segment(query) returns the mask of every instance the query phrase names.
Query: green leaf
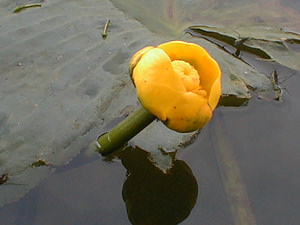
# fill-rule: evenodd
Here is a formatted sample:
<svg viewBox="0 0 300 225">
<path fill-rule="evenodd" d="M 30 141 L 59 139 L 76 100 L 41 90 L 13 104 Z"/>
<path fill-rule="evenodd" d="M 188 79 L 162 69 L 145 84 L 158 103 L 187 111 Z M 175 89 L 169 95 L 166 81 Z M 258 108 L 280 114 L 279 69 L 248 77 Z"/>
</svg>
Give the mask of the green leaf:
<svg viewBox="0 0 300 225">
<path fill-rule="evenodd" d="M 10 1 L 2 2 L 0 43 L 1 41 L 0 66 L 0 98 L 1 102 L 0 115 L 0 172 L 5 173 L 15 182 L 15 177 L 24 175 L 35 161 L 42 160 L 53 166 L 60 165 L 69 161 L 83 149 L 103 131 L 105 126 L 129 106 L 136 107 L 138 103 L 133 86 L 127 73 L 129 61 L 133 53 L 146 45 L 156 45 L 165 40 L 158 38 L 134 20 L 130 20 L 122 13 L 113 7 L 109 1 L 94 1 L 84 2 L 55 0 L 45 3 L 42 8 L 28 9 L 19 14 L 13 14 L 12 9 L 16 6 Z M 8 201 L 16 200 L 19 196 L 12 190 L 20 186 L 1 185 L 0 205 Z M 33 179 L 26 179 L 19 195 L 22 195 L 40 181 L 46 173 L 43 173 Z M 107 17 L 111 20 L 108 30 L 108 37 L 104 40 L 101 36 Z M 14 197 L 7 194 L 15 193 Z M 40 168 L 32 168 L 33 171 Z"/>
<path fill-rule="evenodd" d="M 234 29 L 230 29 L 221 27 L 197 26 L 193 26 L 189 28 L 193 31 L 197 32 L 205 37 L 210 37 L 216 40 L 222 41 L 232 46 L 237 47 L 241 50 L 255 55 L 261 59 L 272 60 L 296 70 L 300 70 L 300 64 L 299 60 L 300 56 L 299 48 L 300 44 L 300 35 L 294 32 L 285 31 L 282 29 L 272 27 L 260 26 L 259 27 L 253 26 L 252 27 L 240 26 Z M 237 45 L 239 41 L 243 41 L 238 46 Z"/>
</svg>

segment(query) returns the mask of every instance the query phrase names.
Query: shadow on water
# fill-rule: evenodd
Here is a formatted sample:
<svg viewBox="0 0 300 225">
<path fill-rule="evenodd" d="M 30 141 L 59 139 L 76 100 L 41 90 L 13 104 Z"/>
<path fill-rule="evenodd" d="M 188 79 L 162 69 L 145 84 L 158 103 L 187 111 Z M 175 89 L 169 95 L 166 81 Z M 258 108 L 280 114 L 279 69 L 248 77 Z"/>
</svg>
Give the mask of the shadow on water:
<svg viewBox="0 0 300 225">
<path fill-rule="evenodd" d="M 128 216 L 133 225 L 139 225 L 155 224 L 160 225 L 175 225 L 183 221 L 190 213 L 196 202 L 198 191 L 198 187 L 197 182 L 192 172 L 188 166 L 184 161 L 175 159 L 173 162 L 173 166 L 167 174 L 163 173 L 159 168 L 155 167 L 149 159 L 150 154 L 138 148 L 131 149 L 124 151 L 121 155 L 122 164 L 126 167 L 128 175 L 123 186 L 123 198 L 126 204 Z"/>
<path fill-rule="evenodd" d="M 5 207 L 0 213 L 3 224 L 123 224 L 129 224 L 129 221 L 124 217 L 126 216 L 124 202 L 125 202 L 128 217 L 132 224 L 137 225 L 156 224 L 175 225 L 187 218 L 196 203 L 198 192 L 198 187 L 196 179 L 191 170 L 184 161 L 174 159 L 172 168 L 165 174 L 151 162 L 149 153 L 137 147 L 128 147 L 117 154 L 114 160 L 121 161 L 126 170 L 126 177 L 124 183 L 124 169 L 120 164 L 112 166 L 108 161 L 102 161 L 97 157 L 86 157 L 82 154 L 73 160 L 70 164 L 57 168 L 54 174 L 17 203 L 12 203 Z M 121 192 L 124 203 L 120 204 L 121 200 Z M 7 216 L 2 218 L 2 214 Z"/>
</svg>

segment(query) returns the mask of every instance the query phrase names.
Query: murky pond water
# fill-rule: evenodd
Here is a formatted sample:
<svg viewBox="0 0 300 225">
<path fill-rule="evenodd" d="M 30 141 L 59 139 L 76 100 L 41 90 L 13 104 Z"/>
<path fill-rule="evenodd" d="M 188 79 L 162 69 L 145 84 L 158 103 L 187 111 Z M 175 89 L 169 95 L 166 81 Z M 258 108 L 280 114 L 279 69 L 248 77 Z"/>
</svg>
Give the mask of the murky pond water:
<svg viewBox="0 0 300 225">
<path fill-rule="evenodd" d="M 280 225 L 284 224 L 297 225 L 300 220 L 299 210 L 300 186 L 300 161 L 299 142 L 300 112 L 299 90 L 300 76 L 299 71 L 283 84 L 283 102 L 267 102 L 256 99 L 251 100 L 248 105 L 240 108 L 224 107 L 219 107 L 210 124 L 202 130 L 195 143 L 185 149 L 179 151 L 176 158 L 185 162 L 190 169 L 198 185 L 198 194 L 195 205 L 192 209 L 183 207 L 182 210 L 191 214 L 180 224 L 238 224 L 235 218 L 237 211 L 231 209 L 230 190 L 226 190 L 226 178 L 222 177 L 225 163 L 236 163 L 234 168 L 239 170 L 242 185 L 249 203 L 240 205 L 240 207 L 246 207 L 250 214 L 245 219 L 257 222 L 248 224 L 261 224 Z M 118 160 L 113 163 L 104 161 L 99 155 L 87 157 L 83 152 L 69 164 L 56 169 L 54 173 L 18 202 L 11 203 L 2 208 L 0 212 L 2 224 L 130 224 L 122 195 L 126 178 L 126 169 L 124 165 L 143 169 L 138 164 L 140 160 L 148 161 L 145 157 L 138 157 L 137 161 L 131 160 L 127 164 Z M 145 184 L 133 181 L 133 185 L 139 185 L 142 189 L 152 185 L 146 180 L 155 173 L 155 169 L 151 168 L 144 176 Z M 135 193 L 142 199 L 149 195 L 154 196 L 155 190 L 151 190 L 147 192 Z M 171 208 L 173 204 L 180 204 L 173 199 L 159 200 Z M 233 154 L 226 159 L 220 148 L 224 148 Z M 160 224 L 174 224 L 165 222 L 170 221 L 179 213 L 177 212 Z M 168 196 L 168 188 L 161 188 L 162 195 Z M 139 206 L 141 210 L 151 210 L 151 206 Z M 278 69 L 282 73 L 291 71 Z M 217 129 L 221 130 L 221 134 L 216 134 Z M 222 141 L 221 145 L 215 144 Z M 180 174 L 175 178 L 180 179 Z"/>
<path fill-rule="evenodd" d="M 288 68 L 276 63 L 256 60 L 254 56 L 243 53 L 241 57 L 248 63 L 255 66 L 257 70 L 269 76 L 276 71 L 282 91 L 282 99 L 278 101 L 272 99 L 262 100 L 254 93 L 247 105 L 239 107 L 218 107 L 211 122 L 201 130 L 193 144 L 178 150 L 175 157 L 173 168 L 167 175 L 163 173 L 149 161 L 148 153 L 138 148 L 129 148 L 115 158 L 109 159 L 95 153 L 89 154 L 86 147 L 71 162 L 61 166 L 50 166 L 51 173 L 38 185 L 18 201 L 5 204 L 0 210 L 0 224 L 9 225 L 87 224 L 123 225 L 130 224 L 167 224 L 244 225 L 283 225 L 281 224 L 298 225 L 300 220 L 300 163 L 299 139 L 300 115 L 300 72 Z M 299 11 L 299 1 L 286 0 L 282 4 Z M 8 118 L 0 113 L 0 134 L 6 132 L 5 123 Z M 2 174 L 3 184 L 9 187 L 27 185 L 22 183 L 15 183 L 11 180 L 5 181 Z M 111 69 L 113 61 L 119 58 L 113 57 L 105 65 Z M 127 53 L 121 53 L 120 58 L 129 57 Z M 215 1 L 209 1 L 208 5 L 214 6 Z M 256 22 L 262 20 L 256 17 Z M 116 73 L 120 73 L 118 66 Z M 76 123 L 75 128 L 81 125 Z"/>
</svg>

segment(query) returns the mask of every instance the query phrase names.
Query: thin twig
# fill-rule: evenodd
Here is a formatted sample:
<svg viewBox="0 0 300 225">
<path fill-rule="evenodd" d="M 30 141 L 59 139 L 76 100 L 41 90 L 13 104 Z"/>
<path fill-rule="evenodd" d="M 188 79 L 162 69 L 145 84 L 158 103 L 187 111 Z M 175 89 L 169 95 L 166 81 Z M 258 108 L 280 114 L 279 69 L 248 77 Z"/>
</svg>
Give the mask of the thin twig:
<svg viewBox="0 0 300 225">
<path fill-rule="evenodd" d="M 29 4 L 17 7 L 13 10 L 13 13 L 18 13 L 22 11 L 23 9 L 35 7 L 41 7 L 43 6 L 39 3 L 35 3 L 33 4 Z"/>
<path fill-rule="evenodd" d="M 107 19 L 102 33 L 103 40 L 104 39 L 107 37 L 108 33 L 109 32 L 107 32 L 110 21 L 107 17 Z"/>
</svg>

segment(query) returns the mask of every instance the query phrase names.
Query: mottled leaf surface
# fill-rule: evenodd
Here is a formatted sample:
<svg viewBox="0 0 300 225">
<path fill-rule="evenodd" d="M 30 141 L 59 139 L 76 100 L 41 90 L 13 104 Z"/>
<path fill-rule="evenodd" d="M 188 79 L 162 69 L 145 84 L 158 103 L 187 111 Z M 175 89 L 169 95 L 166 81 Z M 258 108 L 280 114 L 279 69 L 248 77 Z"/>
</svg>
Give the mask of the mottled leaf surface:
<svg viewBox="0 0 300 225">
<path fill-rule="evenodd" d="M 27 9 L 18 14 L 11 13 L 17 3 L 10 1 L 1 1 L 0 67 L 0 99 L 1 103 L 0 114 L 0 172 L 7 173 L 14 183 L 22 183 L 23 186 L 1 185 L 0 205 L 9 200 L 19 198 L 12 189 L 29 189 L 33 186 L 32 182 L 37 183 L 44 176 L 36 176 L 33 180 L 29 175 L 25 181 L 20 175 L 41 168 L 31 168 L 31 164 L 40 159 L 45 160 L 50 167 L 60 165 L 69 161 L 81 150 L 87 147 L 113 118 L 117 117 L 129 106 L 137 107 L 138 102 L 135 95 L 135 91 L 127 74 L 129 59 L 134 52 L 146 45 L 157 44 L 161 42 L 150 32 L 134 20 L 130 20 L 121 12 L 117 10 L 107 1 L 59 1 L 44 2 L 41 8 L 33 8 Z M 111 20 L 108 37 L 103 41 L 101 34 L 107 17 Z"/>
</svg>

